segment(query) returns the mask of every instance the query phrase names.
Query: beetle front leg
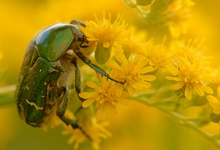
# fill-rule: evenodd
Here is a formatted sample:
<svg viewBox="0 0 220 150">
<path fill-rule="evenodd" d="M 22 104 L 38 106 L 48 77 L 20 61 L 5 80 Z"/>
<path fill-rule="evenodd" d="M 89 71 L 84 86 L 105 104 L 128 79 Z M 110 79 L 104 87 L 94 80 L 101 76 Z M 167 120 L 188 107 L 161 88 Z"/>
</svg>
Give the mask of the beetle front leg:
<svg viewBox="0 0 220 150">
<path fill-rule="evenodd" d="M 94 70 L 99 73 L 103 76 L 107 77 L 106 78 L 118 83 L 123 84 L 124 84 L 124 82 L 116 80 L 112 78 L 102 69 L 96 65 L 92 63 L 90 59 L 89 59 L 77 48 L 75 48 L 74 51 L 77 56 L 85 63 Z"/>
</svg>

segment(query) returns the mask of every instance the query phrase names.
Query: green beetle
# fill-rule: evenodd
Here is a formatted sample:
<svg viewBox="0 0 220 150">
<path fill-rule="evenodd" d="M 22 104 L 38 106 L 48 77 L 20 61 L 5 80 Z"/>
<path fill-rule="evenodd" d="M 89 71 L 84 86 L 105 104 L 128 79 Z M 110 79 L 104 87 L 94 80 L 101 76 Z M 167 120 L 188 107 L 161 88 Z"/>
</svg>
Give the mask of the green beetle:
<svg viewBox="0 0 220 150">
<path fill-rule="evenodd" d="M 80 30 L 79 25 L 86 26 L 83 22 L 73 20 L 70 24 L 62 23 L 55 24 L 46 28 L 39 32 L 29 45 L 26 52 L 22 66 L 16 94 L 18 111 L 22 119 L 26 120 L 26 123 L 35 127 L 40 127 L 45 121 L 47 117 L 51 112 L 52 108 L 57 107 L 56 110 L 57 115 L 65 124 L 70 125 L 74 128 L 79 128 L 76 121 L 69 118 L 64 115 L 65 111 L 67 107 L 68 99 L 68 87 L 71 82 L 71 75 L 75 73 L 75 88 L 77 93 L 79 94 L 81 90 L 80 86 L 81 84 L 81 77 L 79 69 L 77 62 L 77 58 L 79 58 L 89 66 L 97 72 L 111 80 L 116 82 L 123 83 L 113 79 L 103 70 L 91 62 L 79 49 L 87 47 L 88 42 L 84 33 Z"/>
</svg>

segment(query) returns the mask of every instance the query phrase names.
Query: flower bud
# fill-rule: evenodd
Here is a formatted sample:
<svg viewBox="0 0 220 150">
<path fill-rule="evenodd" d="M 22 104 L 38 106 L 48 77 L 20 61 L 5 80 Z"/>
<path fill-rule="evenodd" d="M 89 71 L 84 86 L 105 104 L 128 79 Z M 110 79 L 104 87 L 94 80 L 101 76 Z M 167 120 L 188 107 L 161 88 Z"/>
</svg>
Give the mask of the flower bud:
<svg viewBox="0 0 220 150">
<path fill-rule="evenodd" d="M 102 64 L 106 63 L 109 59 L 111 55 L 112 46 L 107 43 L 108 44 L 103 44 L 102 42 L 98 42 L 97 47 L 95 53 L 95 57 L 96 61 L 100 64 Z"/>
</svg>

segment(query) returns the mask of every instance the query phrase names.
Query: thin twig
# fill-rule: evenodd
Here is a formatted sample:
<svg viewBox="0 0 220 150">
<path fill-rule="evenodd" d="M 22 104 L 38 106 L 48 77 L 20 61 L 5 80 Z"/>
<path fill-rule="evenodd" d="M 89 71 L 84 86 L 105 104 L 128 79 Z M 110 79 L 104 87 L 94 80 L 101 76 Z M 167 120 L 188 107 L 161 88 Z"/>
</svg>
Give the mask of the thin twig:
<svg viewBox="0 0 220 150">
<path fill-rule="evenodd" d="M 16 85 L 10 85 L 8 86 L 0 87 L 0 95 L 3 94 L 10 92 L 14 92 L 16 88 Z"/>
</svg>

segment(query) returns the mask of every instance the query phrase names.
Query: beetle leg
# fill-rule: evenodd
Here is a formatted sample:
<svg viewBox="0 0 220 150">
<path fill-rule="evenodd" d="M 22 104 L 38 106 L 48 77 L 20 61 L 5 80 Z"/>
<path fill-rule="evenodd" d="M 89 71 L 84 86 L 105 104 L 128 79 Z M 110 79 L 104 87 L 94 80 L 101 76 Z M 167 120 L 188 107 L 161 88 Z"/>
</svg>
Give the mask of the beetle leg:
<svg viewBox="0 0 220 150">
<path fill-rule="evenodd" d="M 81 76 L 80 69 L 77 63 L 77 58 L 76 57 L 72 59 L 72 63 L 74 64 L 75 70 L 75 90 L 77 94 L 79 99 L 82 101 L 86 100 L 84 99 L 80 97 L 79 98 L 79 93 L 81 93 Z"/>
<path fill-rule="evenodd" d="M 119 81 L 112 78 L 102 69 L 96 65 L 92 63 L 90 59 L 89 59 L 77 48 L 75 48 L 74 51 L 77 56 L 85 63 L 94 70 L 99 73 L 103 76 L 107 77 L 106 78 L 118 83 L 123 84 L 126 82 Z"/>
<path fill-rule="evenodd" d="M 61 99 L 58 105 L 57 112 L 56 112 L 58 117 L 67 125 L 71 124 L 70 125 L 75 129 L 75 128 L 79 128 L 78 124 L 77 124 L 76 120 L 73 120 L 65 116 L 64 115 L 67 108 L 68 101 L 67 90 L 67 89 L 63 87 L 63 92 L 61 98 Z"/>
<path fill-rule="evenodd" d="M 79 128 L 77 129 L 80 129 L 87 138 L 91 139 L 91 138 L 78 124 L 76 120 L 71 119 L 64 115 L 67 108 L 68 100 L 68 95 L 67 88 L 63 87 L 63 91 L 60 102 L 59 102 L 57 110 L 57 115 L 66 125 L 70 125 L 74 128 L 73 129 Z"/>
</svg>

